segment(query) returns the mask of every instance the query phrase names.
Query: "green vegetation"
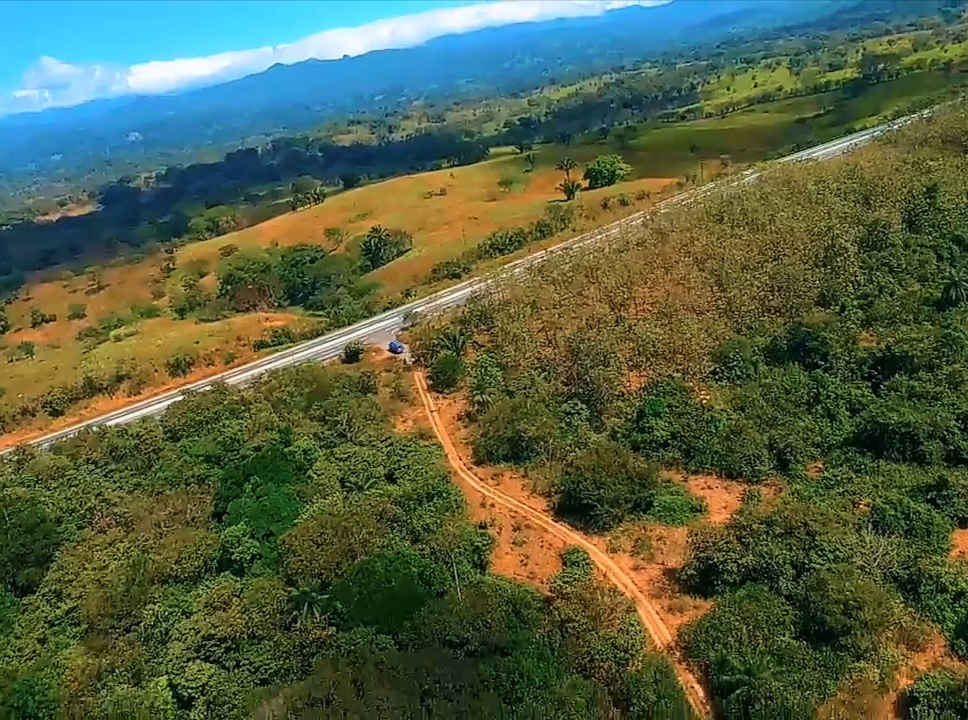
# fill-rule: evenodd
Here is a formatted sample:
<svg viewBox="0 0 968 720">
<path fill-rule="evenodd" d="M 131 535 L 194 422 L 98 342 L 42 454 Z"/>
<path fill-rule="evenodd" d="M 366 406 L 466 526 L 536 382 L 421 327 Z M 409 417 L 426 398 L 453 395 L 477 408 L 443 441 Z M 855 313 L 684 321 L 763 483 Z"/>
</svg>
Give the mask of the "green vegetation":
<svg viewBox="0 0 968 720">
<path fill-rule="evenodd" d="M 758 160 L 935 102 L 963 84 L 962 65 L 968 49 L 966 27 L 957 11 L 924 3 L 900 4 L 894 8 L 862 7 L 778 34 L 748 31 L 716 43 L 688 43 L 662 56 L 636 62 L 568 84 L 553 78 L 538 90 L 508 92 L 496 99 L 490 87 L 485 100 L 436 99 L 433 103 L 335 120 L 310 135 L 276 138 L 261 147 L 235 148 L 216 161 L 123 176 L 84 194 L 77 192 L 6 213 L 0 220 L 0 296 L 16 292 L 31 273 L 64 264 L 79 268 L 120 255 L 151 254 L 171 245 L 205 239 L 260 223 L 282 213 L 320 204 L 330 195 L 377 179 L 481 161 L 495 148 L 517 148 L 530 172 L 542 163 L 541 147 L 564 146 L 571 162 L 592 161 L 587 179 L 591 188 L 609 186 L 634 169 L 683 179 L 702 178 L 706 165 Z M 574 199 L 580 189 L 568 168 L 560 189 L 566 199 Z M 60 212 L 81 205 L 88 213 Z M 54 221 L 34 222 L 47 213 Z"/>
<path fill-rule="evenodd" d="M 360 341 L 352 341 L 345 346 L 342 355 L 342 360 L 344 364 L 354 364 L 359 362 L 362 360 L 365 350 L 364 344 Z"/>
<path fill-rule="evenodd" d="M 627 178 L 632 173 L 632 167 L 623 161 L 621 156 L 613 154 L 599 156 L 587 166 L 584 172 L 584 178 L 588 183 L 589 189 L 596 189 L 613 185 Z"/>
<path fill-rule="evenodd" d="M 682 591 L 717 600 L 712 612 L 686 626 L 678 638 L 688 659 L 703 673 L 723 718 L 810 717 L 861 671 L 883 691 L 892 683 L 895 652 L 916 650 L 936 627 L 955 656 L 968 661 L 968 564 L 950 556 L 952 531 L 968 528 L 968 312 L 962 296 L 968 233 L 968 112 L 947 109 L 851 156 L 819 164 L 778 168 L 755 184 L 746 184 L 659 219 L 615 244 L 543 265 L 527 277 L 469 305 L 448 326 L 417 328 L 416 358 L 432 363 L 448 336 L 472 338 L 464 347 L 475 455 L 481 462 L 518 464 L 551 477 L 556 513 L 596 532 L 642 517 L 678 524 L 692 521 L 703 509 L 678 486 L 663 492 L 658 468 L 714 474 L 756 485 L 769 478 L 785 487 L 776 502 L 756 502 L 756 492 L 725 525 L 697 524 L 690 529 L 688 555 L 677 576 Z M 944 674 L 927 676 L 908 693 L 910 717 L 962 717 L 964 681 Z"/>
<path fill-rule="evenodd" d="M 256 716 L 329 717 L 692 717 L 671 668 L 663 657 L 650 651 L 629 600 L 596 583 L 587 554 L 570 548 L 548 596 L 487 573 L 492 541 L 485 528 L 468 523 L 460 493 L 447 476 L 438 447 L 417 436 L 394 433 L 385 409 L 385 380 L 372 371 L 310 365 L 274 374 L 247 391 L 220 386 L 176 404 L 161 418 L 78 437 L 46 453 L 23 451 L 0 461 L 0 715 L 23 719 L 64 717 L 239 718 Z"/>
<path fill-rule="evenodd" d="M 405 254 L 412 248 L 413 239 L 406 231 L 386 229 L 381 226 L 377 225 L 370 228 L 359 247 L 360 254 L 365 264 L 364 271 L 370 271 L 380 268 Z"/>
<path fill-rule="evenodd" d="M 968 716 L 968 674 L 957 675 L 946 672 L 927 673 L 921 677 L 914 686 L 907 691 L 905 699 L 908 713 L 912 720 L 932 720 L 936 718 L 954 718 Z"/>
<path fill-rule="evenodd" d="M 968 661 L 968 563 L 951 556 L 952 533 L 968 523 L 968 114 L 944 111 L 852 157 L 820 166 L 784 167 L 758 182 L 652 221 L 635 234 L 584 255 L 561 257 L 469 304 L 451 324 L 417 326 L 414 351 L 438 393 L 466 390 L 475 461 L 519 466 L 546 480 L 554 513 L 591 532 L 611 532 L 641 521 L 688 527 L 688 554 L 672 579 L 680 592 L 715 601 L 712 610 L 686 624 L 677 637 L 682 655 L 704 678 L 720 718 L 808 718 L 861 677 L 879 691 L 891 686 L 898 659 L 940 632 L 953 656 Z M 575 717 L 686 718 L 690 715 L 668 662 L 650 651 L 629 601 L 597 584 L 587 552 L 568 547 L 546 596 L 491 575 L 488 529 L 470 524 L 434 444 L 393 430 L 387 407 L 407 393 L 369 369 L 305 366 L 270 376 L 248 390 L 220 387 L 189 397 L 158 419 L 75 438 L 44 453 L 24 448 L 0 460 L 0 717 Z M 510 196 L 554 162 L 563 197 L 535 221 L 515 220 L 455 257 L 422 266 L 430 282 L 451 281 L 576 227 L 579 165 L 590 189 L 607 187 L 631 175 L 701 181 L 711 163 L 722 169 L 815 142 L 939 99 L 961 84 L 966 26 L 949 10 L 938 20 L 838 35 L 853 20 L 832 21 L 834 30 L 689 49 L 647 66 L 482 105 L 426 106 L 228 154 L 223 160 L 110 183 L 90 214 L 38 223 L 15 217 L 0 229 L 0 286 L 17 291 L 26 272 L 126 251 L 161 252 L 150 301 L 125 300 L 115 316 L 95 314 L 70 332 L 89 349 L 130 338 L 166 305 L 175 317 L 209 324 L 241 313 L 297 310 L 313 319 L 263 330 L 254 351 L 290 344 L 377 312 L 376 286 L 362 277 L 415 250 L 410 235 L 378 224 L 353 239 L 337 226 L 320 232 L 329 245 L 221 245 L 217 257 L 176 264 L 175 244 L 208 238 L 311 205 L 377 177 L 476 162 L 501 147 L 518 166 L 495 183 Z M 61 417 L 82 401 L 144 388 L 143 368 L 122 363 L 86 367 L 77 379 L 9 408 L 0 420 L 3 431 L 35 417 Z M 965 716 L 966 679 L 962 670 L 934 667 L 903 693 L 904 713 L 918 720 Z M 703 522 L 706 506 L 667 471 L 713 474 L 748 484 L 741 508 L 723 525 Z M 212 360 L 203 353 L 166 346 L 165 377 L 182 379 Z M 8 363 L 32 361 L 36 342 L 18 338 L 3 349 Z M 34 306 L 27 321 L 36 336 L 52 331 L 55 315 Z M 443 204 L 454 196 L 436 182 L 421 198 Z M 602 207 L 639 200 L 632 191 L 600 198 Z M 90 272 L 87 296 L 106 290 L 103 272 Z M 69 320 L 88 318 L 88 303 L 71 303 Z M 362 361 L 362 345 L 344 352 L 346 365 Z M 632 543 L 636 557 L 650 555 L 649 538 Z M 363 140 L 337 140 L 349 129 Z"/>
<path fill-rule="evenodd" d="M 948 97 L 962 86 L 966 26 L 956 13 L 944 10 L 937 19 L 910 20 L 913 7 L 873 10 L 867 6 L 823 24 L 776 36 L 738 35 L 716 46 L 685 46 L 665 57 L 571 84 L 554 77 L 540 91 L 473 102 L 397 110 L 392 116 L 350 118 L 308 136 L 277 138 L 263 147 L 234 150 L 217 162 L 170 168 L 148 177 L 125 176 L 88 197 L 63 198 L 46 214 L 31 211 L 0 221 L 0 298 L 10 303 L 0 331 L 14 332 L 4 350 L 18 393 L 8 393 L 0 410 L 0 428 L 41 428 L 49 419 L 43 409 L 46 392 L 91 406 L 100 399 L 76 388 L 109 387 L 110 392 L 136 395 L 170 381 L 166 365 L 170 352 L 198 350 L 200 372 L 215 372 L 224 353 L 242 356 L 317 335 L 471 274 L 482 272 L 549 240 L 592 227 L 636 204 L 771 156 L 878 122 Z M 323 260 L 307 252 L 295 253 L 314 276 L 312 294 L 286 292 L 279 262 L 293 241 L 325 248 L 333 257 Z M 393 183 L 394 198 L 372 200 L 385 186 L 339 195 L 367 181 L 423 170 L 436 172 Z M 632 184 L 609 195 L 583 196 L 584 190 L 625 177 Z M 961 303 L 960 274 L 949 278 L 944 303 Z M 475 163 L 493 151 L 494 161 L 451 173 L 447 167 Z M 87 322 L 73 325 L 80 303 L 85 298 Z M 734 458 L 738 472 L 755 458 Z M 293 209 L 287 217 L 250 227 Z M 230 242 L 210 239 L 233 231 Z M 87 284 L 72 279 L 83 270 Z"/>
</svg>

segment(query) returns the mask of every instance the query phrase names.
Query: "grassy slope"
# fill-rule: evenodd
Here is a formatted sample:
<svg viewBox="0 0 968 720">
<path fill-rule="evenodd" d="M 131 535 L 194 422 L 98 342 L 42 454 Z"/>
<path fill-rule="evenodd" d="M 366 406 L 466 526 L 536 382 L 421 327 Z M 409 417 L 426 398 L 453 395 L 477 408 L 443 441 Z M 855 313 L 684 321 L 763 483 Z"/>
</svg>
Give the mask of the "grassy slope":
<svg viewBox="0 0 968 720">
<path fill-rule="evenodd" d="M 561 150 L 546 148 L 534 173 L 524 173 L 524 160 L 511 154 L 474 166 L 398 178 L 337 195 L 320 206 L 280 216 L 255 227 L 181 248 L 176 256 L 179 268 L 201 263 L 211 272 L 217 267 L 219 247 L 231 243 L 250 250 L 275 244 L 318 243 L 339 251 L 374 224 L 405 229 L 414 235 L 414 249 L 408 255 L 372 274 L 387 298 L 424 281 L 436 261 L 456 256 L 497 228 L 521 225 L 541 216 L 547 203 L 561 197 L 555 187 L 561 174 L 553 169 Z M 151 257 L 136 263 L 107 268 L 103 273 L 103 290 L 91 296 L 85 293 L 90 278 L 65 274 L 61 280 L 32 284 L 6 311 L 15 329 L 2 339 L 8 351 L 24 340 L 36 344 L 35 359 L 1 364 L 0 385 L 6 392 L 0 403 L 11 407 L 52 387 L 80 379 L 87 372 L 108 372 L 120 363 L 142 367 L 147 391 L 172 384 L 164 369 L 165 361 L 177 352 L 194 351 L 203 361 L 186 381 L 218 372 L 226 366 L 254 358 L 250 343 L 272 325 L 288 325 L 302 321 L 298 314 L 286 312 L 245 315 L 205 324 L 165 316 L 135 322 L 136 334 L 85 352 L 75 335 L 82 328 L 110 316 L 128 314 L 133 306 L 155 304 L 164 310 L 168 301 L 151 298 L 150 283 L 159 273 L 162 257 Z M 596 209 L 602 195 L 645 189 L 655 191 L 673 186 L 674 178 L 636 178 L 613 188 L 587 193 L 581 201 L 588 206 L 591 224 L 609 220 L 611 216 Z M 32 307 L 58 315 L 56 321 L 32 330 L 29 318 Z M 88 404 L 83 414 L 96 414 L 126 401 L 121 398 Z M 336 249 L 326 235 L 326 228 L 341 228 L 347 239 Z M 69 306 L 85 303 L 88 317 L 80 320 L 67 320 Z M 426 191 L 447 187 L 447 196 L 424 198 Z M 497 184 L 504 177 L 514 182 L 506 193 Z M 167 282 L 172 290 L 181 281 L 178 271 Z M 214 272 L 203 279 L 203 285 L 214 288 Z"/>
<path fill-rule="evenodd" d="M 231 243 L 247 249 L 307 242 L 343 249 L 373 224 L 405 229 L 414 235 L 414 249 L 410 254 L 373 274 L 388 298 L 425 281 L 434 263 L 459 255 L 496 228 L 520 225 L 540 216 L 547 203 L 560 197 L 555 188 L 561 177 L 553 165 L 566 154 L 583 163 L 604 152 L 620 152 L 635 170 L 634 180 L 619 186 L 582 195 L 586 227 L 605 222 L 628 210 L 600 211 L 600 196 L 644 189 L 655 193 L 685 176 L 716 173 L 724 156 L 737 165 L 768 157 L 795 144 L 824 141 L 855 127 L 873 124 L 907 108 L 912 103 L 929 101 L 960 81 L 936 72 L 923 72 L 869 88 L 861 97 L 849 98 L 841 91 L 759 105 L 726 116 L 676 124 L 646 124 L 619 129 L 606 142 L 587 138 L 570 147 L 552 146 L 538 148 L 536 172 L 525 173 L 523 160 L 514 154 L 497 152 L 492 160 L 473 166 L 398 178 L 339 194 L 318 207 L 284 215 L 245 230 L 184 247 L 177 254 L 180 268 L 194 261 L 215 270 L 219 247 Z M 251 343 L 267 326 L 300 322 L 298 314 L 278 313 L 237 317 L 205 325 L 163 317 L 140 321 L 135 335 L 84 354 L 74 335 L 86 324 L 152 302 L 148 283 L 158 272 L 161 258 L 150 258 L 136 264 L 106 269 L 104 276 L 106 288 L 94 296 L 85 295 L 86 277 L 33 284 L 23 298 L 6 308 L 16 330 L 2 339 L 8 349 L 25 340 L 36 343 L 36 359 L 3 364 L 0 405 L 16 406 L 25 397 L 36 397 L 52 386 L 75 381 L 91 370 L 106 371 L 123 362 L 142 367 L 147 391 L 170 384 L 163 362 L 178 351 L 195 350 L 205 361 L 192 377 L 215 373 L 226 365 L 252 359 Z M 29 329 L 29 314 L 32 307 L 57 315 L 59 321 L 35 330 Z M 66 321 L 68 305 L 87 303 L 88 320 Z M 347 237 L 340 248 L 326 238 L 326 228 L 341 228 Z M 82 415 L 96 414 L 122 400 L 108 400 L 86 406 Z M 447 188 L 447 196 L 425 197 L 426 191 Z M 512 183 L 507 193 L 498 186 L 502 179 Z M 214 287 L 215 277 L 210 274 L 202 283 Z M 178 272 L 168 282 L 175 287 L 179 281 Z"/>
</svg>

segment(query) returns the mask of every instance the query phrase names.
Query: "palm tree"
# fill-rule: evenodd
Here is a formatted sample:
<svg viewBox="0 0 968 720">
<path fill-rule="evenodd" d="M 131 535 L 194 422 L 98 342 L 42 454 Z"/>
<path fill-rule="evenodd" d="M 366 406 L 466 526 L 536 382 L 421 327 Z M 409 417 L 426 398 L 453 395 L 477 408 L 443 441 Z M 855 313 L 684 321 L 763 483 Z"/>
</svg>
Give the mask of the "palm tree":
<svg viewBox="0 0 968 720">
<path fill-rule="evenodd" d="M 555 188 L 564 194 L 566 201 L 571 201 L 576 198 L 581 188 L 581 184 L 575 180 L 565 179 Z"/>
<path fill-rule="evenodd" d="M 768 658 L 760 655 L 752 658 L 737 658 L 731 655 L 723 655 L 719 657 L 717 663 L 721 669 L 716 678 L 717 693 L 725 701 L 742 705 L 748 701 L 748 697 L 758 684 L 770 680 L 773 676 L 773 668 Z"/>
<path fill-rule="evenodd" d="M 577 167 L 576 161 L 569 157 L 564 157 L 556 164 L 556 169 L 565 173 L 566 180 L 571 180 L 570 173 L 573 170 Z"/>
<path fill-rule="evenodd" d="M 483 413 L 490 409 L 497 400 L 496 393 L 492 388 L 480 387 L 473 387 L 470 394 L 471 403 L 477 413 Z"/>
<path fill-rule="evenodd" d="M 391 237 L 390 232 L 386 229 L 379 225 L 375 225 L 370 228 L 360 246 L 360 254 L 369 263 L 370 269 L 377 269 L 388 262 L 387 258 Z"/>
<path fill-rule="evenodd" d="M 316 586 L 304 586 L 290 592 L 290 604 L 292 608 L 291 617 L 295 624 L 299 626 L 310 621 L 318 622 L 325 616 L 328 596 L 320 592 Z"/>
<path fill-rule="evenodd" d="M 461 357 L 465 350 L 470 339 L 469 334 L 462 328 L 455 326 L 448 326 L 436 337 L 435 342 L 436 348 L 441 352 L 449 352 L 456 356 Z"/>
<path fill-rule="evenodd" d="M 369 493 L 375 490 L 379 487 L 380 483 L 379 479 L 373 474 L 355 474 L 345 479 L 344 484 L 346 489 L 354 493 L 359 494 Z"/>
<path fill-rule="evenodd" d="M 968 304 L 968 280 L 963 273 L 958 270 L 950 270 L 943 287 L 941 297 L 942 303 L 944 307 L 949 308 L 957 307 L 963 305 Z"/>
</svg>

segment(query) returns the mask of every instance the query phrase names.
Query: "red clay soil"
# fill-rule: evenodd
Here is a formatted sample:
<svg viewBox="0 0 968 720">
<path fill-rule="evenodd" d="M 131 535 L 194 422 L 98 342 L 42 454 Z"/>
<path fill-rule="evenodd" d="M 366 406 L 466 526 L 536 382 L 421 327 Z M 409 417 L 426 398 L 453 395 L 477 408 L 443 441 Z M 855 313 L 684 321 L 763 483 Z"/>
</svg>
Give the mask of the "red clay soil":
<svg viewBox="0 0 968 720">
<path fill-rule="evenodd" d="M 951 557 L 955 559 L 963 559 L 968 560 L 968 529 L 956 529 L 952 535 L 952 548 Z"/>
<path fill-rule="evenodd" d="M 707 507 L 707 520 L 713 523 L 720 524 L 725 524 L 741 506 L 745 486 L 740 483 L 711 476 L 696 476 L 685 479 L 685 483 L 690 493 L 705 500 Z"/>
<path fill-rule="evenodd" d="M 585 549 L 600 572 L 619 589 L 634 601 L 638 615 L 657 649 L 668 652 L 688 700 L 696 713 L 703 718 L 711 716 L 705 691 L 691 671 L 681 663 L 675 654 L 674 636 L 653 604 L 642 591 L 629 571 L 602 549 L 600 540 L 593 541 L 569 527 L 552 519 L 543 502 L 531 495 L 527 497 L 515 497 L 501 489 L 497 489 L 473 472 L 465 462 L 441 418 L 435 403 L 428 390 L 422 373 L 415 371 L 416 386 L 432 429 L 443 447 L 449 463 L 462 487 L 472 489 L 481 498 L 475 505 L 481 509 L 481 502 L 486 501 L 488 507 L 493 503 L 523 519 L 519 532 L 527 529 L 522 523 L 530 523 L 535 531 L 539 530 L 556 539 L 555 544 L 580 546 Z"/>
</svg>

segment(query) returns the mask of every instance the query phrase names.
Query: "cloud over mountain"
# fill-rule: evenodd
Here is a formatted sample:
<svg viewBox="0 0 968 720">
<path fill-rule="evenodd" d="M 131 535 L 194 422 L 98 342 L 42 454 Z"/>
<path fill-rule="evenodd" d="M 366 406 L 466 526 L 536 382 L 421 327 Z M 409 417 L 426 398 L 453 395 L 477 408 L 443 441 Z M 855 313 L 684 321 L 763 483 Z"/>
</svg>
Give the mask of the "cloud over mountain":
<svg viewBox="0 0 968 720">
<path fill-rule="evenodd" d="M 494 26 L 580 16 L 592 16 L 625 6 L 661 4 L 667 0 L 500 0 L 495 2 L 458 6 L 380 20 L 360 26 L 326 30 L 289 44 L 228 52 L 207 56 L 158 60 L 127 66 L 113 66 L 105 64 L 76 64 L 45 56 L 24 74 L 21 87 L 0 100 L 0 114 L 75 105 L 94 99 L 136 94 L 158 94 L 231 80 L 264 70 L 276 63 L 291 64 L 310 59 L 332 59 L 363 54 L 374 50 L 411 47 L 444 35 L 463 33 Z"/>
</svg>

